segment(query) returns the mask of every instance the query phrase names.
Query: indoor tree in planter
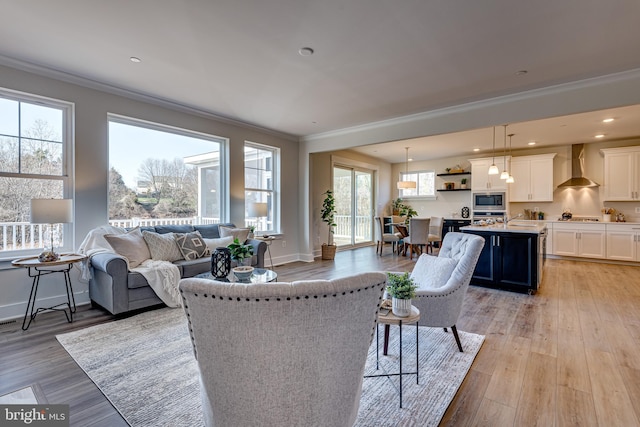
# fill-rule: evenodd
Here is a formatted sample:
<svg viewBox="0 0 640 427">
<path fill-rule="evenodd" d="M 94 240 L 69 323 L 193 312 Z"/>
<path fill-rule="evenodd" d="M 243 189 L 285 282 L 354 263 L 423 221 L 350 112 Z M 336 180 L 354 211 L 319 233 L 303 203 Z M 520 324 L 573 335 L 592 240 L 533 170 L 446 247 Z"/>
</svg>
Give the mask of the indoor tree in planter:
<svg viewBox="0 0 640 427">
<path fill-rule="evenodd" d="M 335 227 L 335 216 L 336 212 L 335 205 L 335 200 L 332 190 L 328 190 L 324 193 L 325 197 L 321 210 L 321 220 L 327 224 L 329 228 L 327 243 L 322 243 L 322 260 L 332 260 L 335 258 L 336 246 L 332 241 L 333 227 Z"/>
<path fill-rule="evenodd" d="M 416 295 L 417 286 L 407 271 L 402 274 L 398 274 L 389 272 L 387 275 L 387 292 L 392 298 L 392 310 L 393 314 L 399 317 L 408 317 L 411 313 L 411 301 Z"/>
</svg>

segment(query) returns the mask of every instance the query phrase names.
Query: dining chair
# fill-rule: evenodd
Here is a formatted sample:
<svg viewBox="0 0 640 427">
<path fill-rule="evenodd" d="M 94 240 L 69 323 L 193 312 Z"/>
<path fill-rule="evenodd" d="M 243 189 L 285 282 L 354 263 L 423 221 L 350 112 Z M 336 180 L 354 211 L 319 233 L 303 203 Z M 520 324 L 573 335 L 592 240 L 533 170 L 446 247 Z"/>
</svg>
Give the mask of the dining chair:
<svg viewBox="0 0 640 427">
<path fill-rule="evenodd" d="M 377 246 L 376 253 L 381 256 L 383 251 L 384 245 L 386 243 L 392 243 L 393 254 L 397 252 L 399 243 L 401 239 L 400 233 L 385 233 L 384 228 L 385 226 L 381 217 L 375 217 L 376 225 L 377 223 L 378 233 Z"/>
<path fill-rule="evenodd" d="M 422 248 L 427 246 L 429 243 L 428 236 L 429 238 L 429 227 L 431 218 L 411 218 L 409 224 L 409 236 L 404 237 L 404 253 L 406 254 L 407 247 L 410 252 L 410 259 L 412 259 L 413 253 L 422 253 Z"/>
<path fill-rule="evenodd" d="M 429 234 L 428 239 L 429 243 L 428 246 L 429 252 L 433 253 L 433 248 L 435 242 L 439 244 L 442 240 L 442 235 L 444 219 L 443 217 L 431 217 L 429 228 Z"/>
<path fill-rule="evenodd" d="M 182 279 L 179 286 L 198 369 L 204 426 L 325 426 L 348 427 L 353 425 L 358 414 L 366 359 L 376 330 L 377 316 L 386 284 L 386 273 L 368 272 L 331 280 L 312 279 L 288 283 L 280 282 L 247 284 L 219 282 L 200 278 Z"/>
</svg>

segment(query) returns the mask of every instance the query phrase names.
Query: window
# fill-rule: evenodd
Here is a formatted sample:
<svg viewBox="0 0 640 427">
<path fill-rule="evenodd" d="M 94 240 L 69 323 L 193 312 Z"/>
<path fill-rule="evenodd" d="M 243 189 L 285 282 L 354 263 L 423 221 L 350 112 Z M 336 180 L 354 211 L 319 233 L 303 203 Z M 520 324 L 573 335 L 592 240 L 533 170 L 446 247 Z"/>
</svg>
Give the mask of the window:
<svg viewBox="0 0 640 427">
<path fill-rule="evenodd" d="M 18 251 L 30 250 L 36 254 L 48 243 L 53 232 L 54 246 L 69 249 L 72 243 L 71 225 L 55 224 L 30 224 L 30 200 L 36 198 L 72 198 L 71 160 L 72 156 L 72 123 L 73 105 L 65 102 L 7 90 L 0 89 L 0 253 L 8 258 Z"/>
<path fill-rule="evenodd" d="M 224 176 L 221 172 L 225 164 L 223 156 L 226 139 L 200 133 L 113 115 L 109 115 L 109 221 L 111 225 L 125 227 L 141 225 L 174 224 L 212 224 L 226 221 L 225 214 L 226 187 L 223 182 Z"/>
<path fill-rule="evenodd" d="M 255 226 L 255 232 L 279 232 L 278 210 L 279 200 L 278 196 L 279 186 L 279 149 L 250 142 L 245 142 L 244 152 L 245 174 L 245 226 Z"/>
<path fill-rule="evenodd" d="M 408 173 L 400 172 L 400 181 L 413 181 L 417 182 L 417 187 L 414 189 L 403 189 L 399 190 L 399 197 L 404 198 L 435 198 L 435 171 L 413 171 Z"/>
</svg>

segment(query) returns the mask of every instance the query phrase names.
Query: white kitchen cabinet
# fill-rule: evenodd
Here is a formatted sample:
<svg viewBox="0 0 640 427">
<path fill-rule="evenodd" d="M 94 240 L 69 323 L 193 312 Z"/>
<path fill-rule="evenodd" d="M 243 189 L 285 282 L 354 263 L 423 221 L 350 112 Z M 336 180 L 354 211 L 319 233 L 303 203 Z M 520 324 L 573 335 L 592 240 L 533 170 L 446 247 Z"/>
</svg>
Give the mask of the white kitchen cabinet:
<svg viewBox="0 0 640 427">
<path fill-rule="evenodd" d="M 639 146 L 606 149 L 600 150 L 604 155 L 604 201 L 631 201 L 640 200 L 640 146 Z"/>
<path fill-rule="evenodd" d="M 604 224 L 556 223 L 553 226 L 553 255 L 572 256 L 594 258 L 605 258 L 606 252 L 606 230 Z"/>
<path fill-rule="evenodd" d="M 557 153 L 548 154 L 516 157 L 511 158 L 510 167 L 509 171 L 514 178 L 514 183 L 510 184 L 509 191 L 509 198 L 510 202 L 553 202 L 553 159 Z"/>
<path fill-rule="evenodd" d="M 607 259 L 626 261 L 640 261 L 640 224 L 607 224 L 606 231 Z"/>
<path fill-rule="evenodd" d="M 469 160 L 471 164 L 471 187 L 472 191 L 494 191 L 498 190 L 503 191 L 507 191 L 507 185 L 505 181 L 500 179 L 500 174 L 494 175 L 489 175 L 488 171 L 494 160 L 491 156 L 490 158 L 471 159 Z M 510 157 L 496 156 L 495 159 L 495 163 L 501 172 L 503 169 L 503 162 L 506 161 L 506 167 L 509 168 L 509 161 Z"/>
</svg>

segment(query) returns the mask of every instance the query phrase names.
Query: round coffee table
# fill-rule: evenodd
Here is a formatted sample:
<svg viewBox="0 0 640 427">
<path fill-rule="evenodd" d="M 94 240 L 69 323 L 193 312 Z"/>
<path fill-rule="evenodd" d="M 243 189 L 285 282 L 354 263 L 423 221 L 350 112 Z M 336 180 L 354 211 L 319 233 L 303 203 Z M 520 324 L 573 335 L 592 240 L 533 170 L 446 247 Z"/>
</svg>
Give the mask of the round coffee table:
<svg viewBox="0 0 640 427">
<path fill-rule="evenodd" d="M 236 283 L 261 283 L 272 282 L 276 280 L 278 276 L 276 272 L 272 270 L 268 269 L 260 268 L 255 268 L 253 272 L 248 280 L 242 281 L 238 280 L 236 276 L 232 272 L 228 275 L 226 279 L 222 279 L 216 278 L 209 272 L 200 274 L 195 276 L 197 278 L 201 278 L 225 282 Z"/>
</svg>

